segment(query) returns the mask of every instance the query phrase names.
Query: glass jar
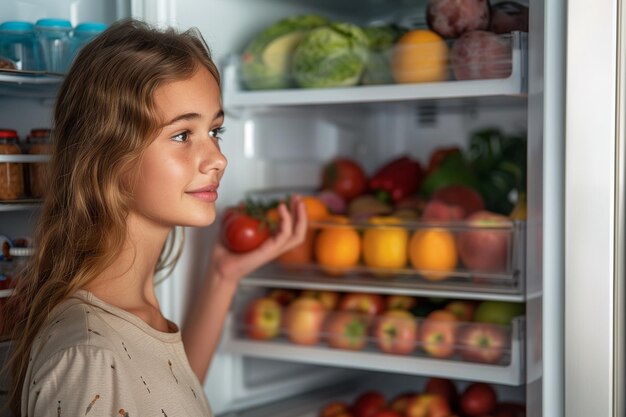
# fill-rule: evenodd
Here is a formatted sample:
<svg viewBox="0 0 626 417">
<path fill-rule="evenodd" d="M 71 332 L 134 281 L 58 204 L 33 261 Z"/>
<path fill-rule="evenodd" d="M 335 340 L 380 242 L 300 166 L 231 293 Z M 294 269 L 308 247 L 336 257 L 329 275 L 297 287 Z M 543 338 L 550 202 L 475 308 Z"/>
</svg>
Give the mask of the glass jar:
<svg viewBox="0 0 626 417">
<path fill-rule="evenodd" d="M 13 162 L 0 162 L 0 200 L 14 200 L 20 198 L 23 193 L 23 187 L 22 164 Z M 11 129 L 0 129 L 0 155 L 17 155 L 21 154 L 21 150 L 18 144 L 18 136 L 16 131 Z"/>
<path fill-rule="evenodd" d="M 42 198 L 45 192 L 47 185 L 47 163 L 30 163 L 28 172 L 29 180 L 29 194 L 33 197 L 38 198 Z M 34 155 L 48 155 L 52 153 L 52 144 L 50 140 L 50 129 L 32 129 L 27 139 L 29 146 L 28 153 Z"/>
<path fill-rule="evenodd" d="M 63 19 L 48 19 L 41 19 L 36 22 L 35 29 L 42 53 L 44 64 L 44 69 L 49 72 L 60 73 L 65 73 L 69 65 L 70 41 L 70 35 L 72 28 L 70 21 Z"/>
<path fill-rule="evenodd" d="M 7 21 L 0 24 L 0 56 L 10 60 L 14 63 L 15 69 L 22 70 L 41 70 L 39 48 L 33 25 L 32 23 L 23 21 Z"/>
<path fill-rule="evenodd" d="M 107 25 L 103 23 L 93 22 L 84 22 L 77 25 L 72 32 L 71 45 L 70 60 L 73 61 L 82 48 L 103 31 L 107 28 Z"/>
</svg>

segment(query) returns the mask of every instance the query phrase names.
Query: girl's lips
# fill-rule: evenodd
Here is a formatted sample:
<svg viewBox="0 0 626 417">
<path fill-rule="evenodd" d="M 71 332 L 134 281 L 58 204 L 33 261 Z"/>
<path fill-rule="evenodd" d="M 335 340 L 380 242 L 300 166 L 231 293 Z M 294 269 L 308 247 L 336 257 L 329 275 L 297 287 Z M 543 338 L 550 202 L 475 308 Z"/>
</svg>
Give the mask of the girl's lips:
<svg viewBox="0 0 626 417">
<path fill-rule="evenodd" d="M 212 185 L 204 187 L 199 189 L 186 192 L 195 198 L 205 201 L 210 202 L 215 202 L 218 197 L 217 189 L 219 185 Z"/>
<path fill-rule="evenodd" d="M 214 188 L 213 190 L 199 191 L 188 192 L 187 194 L 188 194 L 193 197 L 207 202 L 214 202 L 218 199 L 218 194 L 216 190 Z"/>
</svg>

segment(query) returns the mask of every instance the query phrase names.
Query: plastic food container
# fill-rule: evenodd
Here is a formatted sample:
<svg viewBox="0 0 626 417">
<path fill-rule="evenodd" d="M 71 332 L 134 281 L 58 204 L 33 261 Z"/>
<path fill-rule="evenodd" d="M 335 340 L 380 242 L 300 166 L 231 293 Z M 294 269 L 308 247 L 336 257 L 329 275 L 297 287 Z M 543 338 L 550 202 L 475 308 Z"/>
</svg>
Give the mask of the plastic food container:
<svg viewBox="0 0 626 417">
<path fill-rule="evenodd" d="M 46 182 L 47 178 L 46 171 L 47 164 L 43 163 L 33 163 L 29 165 L 29 176 L 30 196 L 37 198 L 42 198 L 46 189 Z M 32 129 L 28 137 L 29 149 L 29 154 L 42 154 L 47 155 L 52 152 L 52 145 L 50 139 L 50 129 Z"/>
<path fill-rule="evenodd" d="M 41 19 L 36 22 L 35 29 L 43 57 L 44 65 L 44 69 L 49 72 L 62 73 L 66 72 L 69 65 L 70 57 L 70 36 L 72 28 L 70 21 L 62 19 Z"/>
<path fill-rule="evenodd" d="M 79 24 L 74 28 L 71 40 L 70 60 L 75 59 L 80 50 L 94 38 L 108 27 L 106 24 L 97 22 L 84 22 Z"/>
<path fill-rule="evenodd" d="M 2 162 L 0 165 L 0 200 L 14 200 L 19 198 L 23 193 L 22 163 Z M 18 144 L 18 136 L 16 130 L 6 129 L 0 130 L 0 154 L 5 155 L 16 155 L 21 154 L 21 150 Z"/>
<path fill-rule="evenodd" d="M 29 22 L 21 21 L 7 21 L 0 24 L 0 57 L 7 59 L 14 63 L 15 69 L 20 70 L 42 70 L 41 66 L 39 48 L 33 24 Z"/>
</svg>

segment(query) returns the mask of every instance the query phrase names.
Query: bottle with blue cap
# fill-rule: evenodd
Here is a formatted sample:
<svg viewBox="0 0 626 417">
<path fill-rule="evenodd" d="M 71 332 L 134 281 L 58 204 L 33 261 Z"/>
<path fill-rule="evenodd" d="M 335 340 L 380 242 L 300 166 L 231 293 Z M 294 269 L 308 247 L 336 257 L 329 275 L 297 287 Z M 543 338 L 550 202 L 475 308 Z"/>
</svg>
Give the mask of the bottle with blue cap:
<svg viewBox="0 0 626 417">
<path fill-rule="evenodd" d="M 5 21 L 0 26 L 0 56 L 13 62 L 17 70 L 32 71 L 43 70 L 42 66 L 39 46 L 33 23 L 22 21 Z"/>
<path fill-rule="evenodd" d="M 60 73 L 66 73 L 70 62 L 70 36 L 72 29 L 71 21 L 63 19 L 45 18 L 37 21 L 35 25 L 35 29 L 39 42 L 44 60 L 44 69 L 49 72 Z"/>
<path fill-rule="evenodd" d="M 71 42 L 70 61 L 73 61 L 82 48 L 99 34 L 107 28 L 107 24 L 96 22 L 82 22 L 75 27 L 72 34 Z"/>
</svg>

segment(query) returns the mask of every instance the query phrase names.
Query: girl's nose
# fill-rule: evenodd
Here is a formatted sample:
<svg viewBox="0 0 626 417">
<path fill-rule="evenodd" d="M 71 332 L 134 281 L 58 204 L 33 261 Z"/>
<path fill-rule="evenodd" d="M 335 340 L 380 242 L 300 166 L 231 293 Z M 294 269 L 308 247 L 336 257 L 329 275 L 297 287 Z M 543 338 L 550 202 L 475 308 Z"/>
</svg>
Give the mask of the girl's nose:
<svg viewBox="0 0 626 417">
<path fill-rule="evenodd" d="M 227 159 L 221 151 L 219 145 L 217 144 L 211 139 L 208 144 L 200 153 L 201 158 L 200 169 L 201 173 L 207 173 L 212 170 L 224 171 L 227 165 Z"/>
</svg>

